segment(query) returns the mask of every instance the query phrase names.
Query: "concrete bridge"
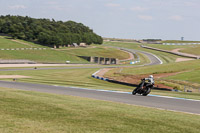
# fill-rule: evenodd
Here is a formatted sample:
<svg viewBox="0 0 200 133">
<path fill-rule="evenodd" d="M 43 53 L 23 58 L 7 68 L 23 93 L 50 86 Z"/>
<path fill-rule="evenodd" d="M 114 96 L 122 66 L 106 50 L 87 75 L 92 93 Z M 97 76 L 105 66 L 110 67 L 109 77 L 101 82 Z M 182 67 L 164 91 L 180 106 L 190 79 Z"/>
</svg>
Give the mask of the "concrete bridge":
<svg viewBox="0 0 200 133">
<path fill-rule="evenodd" d="M 119 60 L 115 58 L 101 57 L 96 57 L 90 56 L 92 57 L 84 56 L 78 56 L 92 63 L 100 64 L 104 65 L 119 64 Z"/>
</svg>

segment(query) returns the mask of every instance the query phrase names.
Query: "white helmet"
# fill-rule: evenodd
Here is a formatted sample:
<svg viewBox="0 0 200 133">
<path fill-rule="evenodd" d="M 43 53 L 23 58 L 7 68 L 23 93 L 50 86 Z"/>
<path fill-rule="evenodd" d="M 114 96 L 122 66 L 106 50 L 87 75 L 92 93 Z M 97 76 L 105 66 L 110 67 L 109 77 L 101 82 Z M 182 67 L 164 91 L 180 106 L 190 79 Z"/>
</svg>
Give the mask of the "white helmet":
<svg viewBox="0 0 200 133">
<path fill-rule="evenodd" d="M 153 75 L 149 75 L 149 78 L 153 78 Z"/>
</svg>

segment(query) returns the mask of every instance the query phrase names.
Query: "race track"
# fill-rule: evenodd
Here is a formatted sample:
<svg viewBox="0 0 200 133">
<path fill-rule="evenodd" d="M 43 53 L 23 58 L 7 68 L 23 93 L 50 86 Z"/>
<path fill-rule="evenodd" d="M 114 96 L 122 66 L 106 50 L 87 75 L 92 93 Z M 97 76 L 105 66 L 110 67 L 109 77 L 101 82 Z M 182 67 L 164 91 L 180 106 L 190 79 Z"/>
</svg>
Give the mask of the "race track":
<svg viewBox="0 0 200 133">
<path fill-rule="evenodd" d="M 115 92 L 103 90 L 96 90 L 79 88 L 69 87 L 55 86 L 38 84 L 26 83 L 18 82 L 14 82 L 0 81 L 0 87 L 12 88 L 24 90 L 35 91 L 49 93 L 57 94 L 68 95 L 83 97 L 101 100 L 123 103 L 134 105 L 157 108 L 167 110 L 171 110 L 181 112 L 191 113 L 198 114 L 200 115 L 200 100 L 188 100 L 184 99 L 168 98 L 153 96 L 142 96 L 138 95 L 134 96 L 129 93 L 121 92 Z"/>
<path fill-rule="evenodd" d="M 96 90 L 79 88 L 69 87 L 55 86 L 38 84 L 28 83 L 16 82 L 0 81 L 0 87 L 11 88 L 25 90 L 42 92 L 49 93 L 57 94 L 68 95 L 83 97 L 101 100 L 123 103 L 134 105 L 157 108 L 167 110 L 197 114 L 200 115 L 200 100 L 190 100 L 186 99 L 170 98 L 155 96 L 149 95 L 151 96 L 142 96 L 138 95 L 134 96 L 129 93 L 131 92 L 118 92 L 102 90 Z M 73 69 L 94 68 L 112 68 L 121 67 L 119 66 L 107 66 L 103 65 L 105 66 L 97 66 L 69 67 L 65 67 L 43 68 L 39 68 L 35 70 L 39 70 L 64 69 Z M 162 61 L 154 55 L 153 54 L 141 51 L 126 49 L 127 51 L 132 52 L 139 52 L 144 54 L 149 58 L 151 62 L 144 65 L 153 65 L 162 64 Z M 0 71 L 16 71 L 23 70 L 36 71 L 32 68 L 15 68 L 13 69 L 0 69 Z M 131 66 L 133 67 L 140 67 L 138 66 Z"/>
</svg>

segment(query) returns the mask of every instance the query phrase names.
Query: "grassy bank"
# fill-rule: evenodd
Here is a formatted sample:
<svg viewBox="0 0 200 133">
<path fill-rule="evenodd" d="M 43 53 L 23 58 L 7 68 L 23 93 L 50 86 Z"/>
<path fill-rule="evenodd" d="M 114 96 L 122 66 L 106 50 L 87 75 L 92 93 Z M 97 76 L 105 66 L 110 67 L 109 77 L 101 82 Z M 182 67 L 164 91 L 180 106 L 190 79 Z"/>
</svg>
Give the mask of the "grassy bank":
<svg viewBox="0 0 200 133">
<path fill-rule="evenodd" d="M 45 48 L 45 46 L 44 46 L 30 42 L 22 40 L 16 39 L 15 40 L 10 38 L 11 37 L 1 36 L 0 37 L 0 48 L 8 49 L 15 48 Z"/>
<path fill-rule="evenodd" d="M 67 59 L 68 60 L 72 62 L 70 63 L 87 63 L 87 61 L 76 56 L 64 53 L 65 52 L 60 52 L 53 50 L 50 49 L 46 50 L 15 50 L 5 51 L 5 50 L 0 52 L 0 55 L 1 59 L 25 59 L 35 61 L 39 63 L 65 63 Z"/>
<path fill-rule="evenodd" d="M 178 51 L 185 53 L 196 55 L 200 55 L 200 45 L 168 45 L 154 44 L 145 44 L 145 45 L 156 48 L 160 49 L 169 50 L 170 51 L 174 49 L 181 49 Z"/>
<path fill-rule="evenodd" d="M 47 94 L 35 92 L 23 91 L 16 90 L 12 89 L 0 88 L 0 132 L 3 133 L 29 132 L 38 133 L 53 133 L 57 132 L 61 133 L 70 132 L 74 133 L 76 132 L 80 133 L 97 132 L 102 133 L 106 132 L 115 133 L 127 132 L 142 133 L 140 132 L 147 133 L 151 132 L 158 133 L 164 132 L 167 133 L 198 133 L 200 129 L 200 116 L 194 115 L 154 109 L 152 108 L 148 108 L 109 102 L 88 99 L 70 96 Z"/>
<path fill-rule="evenodd" d="M 6 59 L 4 60 L 12 59 L 16 60 L 17 59 L 25 59 L 38 62 L 39 63 L 66 63 L 64 62 L 69 61 L 72 63 L 89 63 L 89 62 L 85 60 L 78 57 L 79 56 L 88 56 L 107 57 L 112 58 L 125 59 L 129 58 L 129 54 L 125 52 L 115 49 L 111 48 L 107 48 L 102 46 L 96 45 L 86 48 L 65 48 L 64 50 L 60 49 L 55 49 L 57 50 L 52 49 L 40 50 L 1 50 L 0 53 L 0 59 Z M 7 37 L 0 36 L 0 49 L 4 49 L 27 48 L 42 48 L 46 46 L 44 46 L 30 42 L 29 42 L 22 40 L 12 40 Z"/>
<path fill-rule="evenodd" d="M 129 54 L 125 52 L 112 48 L 110 48 L 102 46 L 97 45 L 93 45 L 93 46 L 86 48 L 72 48 L 74 49 L 67 48 L 62 50 L 62 52 L 66 52 L 64 53 L 78 56 L 96 56 L 103 57 L 116 58 L 120 60 L 129 58 Z"/>
</svg>

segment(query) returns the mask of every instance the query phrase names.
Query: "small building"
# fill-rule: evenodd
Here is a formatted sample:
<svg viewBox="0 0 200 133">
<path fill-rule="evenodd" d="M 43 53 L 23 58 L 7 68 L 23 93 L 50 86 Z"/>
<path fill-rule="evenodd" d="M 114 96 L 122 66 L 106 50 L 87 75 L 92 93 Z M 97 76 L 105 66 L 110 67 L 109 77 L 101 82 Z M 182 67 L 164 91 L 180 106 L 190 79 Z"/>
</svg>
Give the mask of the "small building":
<svg viewBox="0 0 200 133">
<path fill-rule="evenodd" d="M 142 39 L 144 40 L 140 41 L 141 43 L 154 44 L 162 44 L 162 40 L 160 39 Z"/>
<path fill-rule="evenodd" d="M 80 43 L 80 45 L 78 46 L 82 47 L 86 47 L 88 45 L 85 43 Z"/>
<path fill-rule="evenodd" d="M 78 47 L 78 44 L 76 43 L 72 43 L 73 48 L 74 47 Z"/>
</svg>

